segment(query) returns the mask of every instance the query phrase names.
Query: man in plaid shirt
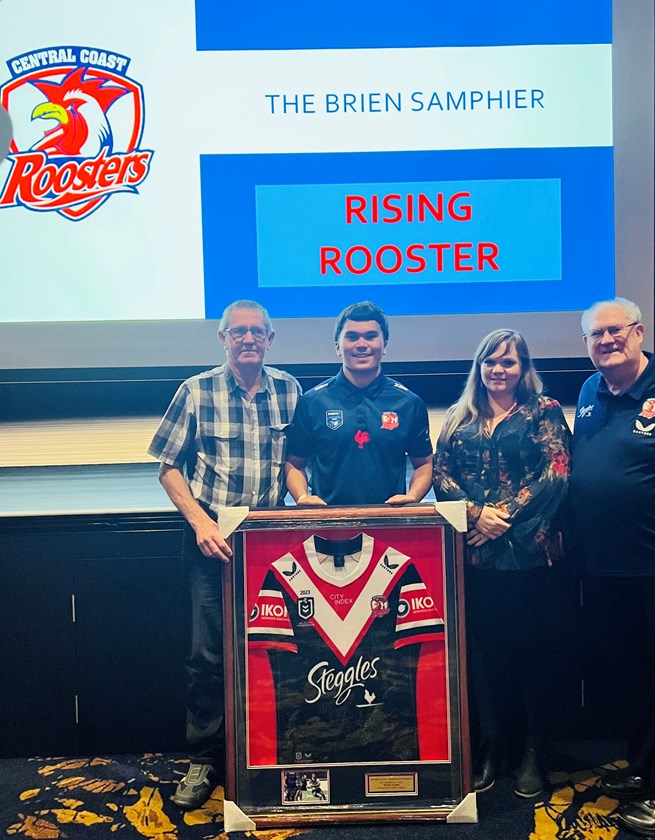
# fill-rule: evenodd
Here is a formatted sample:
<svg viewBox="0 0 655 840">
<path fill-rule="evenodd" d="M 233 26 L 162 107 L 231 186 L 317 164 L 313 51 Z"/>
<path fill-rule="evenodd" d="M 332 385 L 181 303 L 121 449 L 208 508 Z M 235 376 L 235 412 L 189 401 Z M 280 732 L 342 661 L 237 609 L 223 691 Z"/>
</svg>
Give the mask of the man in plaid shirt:
<svg viewBox="0 0 655 840">
<path fill-rule="evenodd" d="M 219 561 L 228 562 L 233 552 L 220 530 L 219 511 L 221 506 L 273 507 L 284 504 L 285 431 L 292 418 L 300 392 L 299 383 L 287 373 L 263 365 L 264 357 L 275 336 L 267 311 L 255 301 L 239 300 L 226 307 L 217 333 L 227 355 L 226 364 L 186 380 L 177 391 L 147 451 L 161 462 L 160 481 L 172 502 L 185 518 L 183 556 L 191 610 L 191 644 L 187 662 L 187 741 L 190 752 L 190 766 L 172 798 L 184 810 L 198 808 L 207 800 L 216 783 L 224 780 L 224 714 L 222 638 L 222 574 Z"/>
</svg>

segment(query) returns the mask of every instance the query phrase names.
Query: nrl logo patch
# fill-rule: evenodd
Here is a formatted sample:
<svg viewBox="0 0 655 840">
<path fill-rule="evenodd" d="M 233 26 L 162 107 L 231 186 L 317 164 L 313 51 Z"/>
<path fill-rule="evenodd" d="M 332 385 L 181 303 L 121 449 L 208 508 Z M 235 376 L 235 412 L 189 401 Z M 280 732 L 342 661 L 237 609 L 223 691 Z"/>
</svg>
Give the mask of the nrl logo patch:
<svg viewBox="0 0 655 840">
<path fill-rule="evenodd" d="M 298 613 L 299 617 L 304 620 L 308 620 L 314 616 L 314 598 L 310 596 L 305 596 L 298 599 L 297 603 Z"/>
<path fill-rule="evenodd" d="M 138 187 L 148 176 L 154 151 L 140 148 L 144 125 L 144 99 L 141 85 L 126 75 L 130 58 L 104 49 L 81 46 L 58 46 L 37 49 L 10 59 L 7 63 L 12 78 L 0 86 L 0 103 L 10 115 L 14 132 L 7 160 L 0 171 L 0 209 L 21 206 L 37 212 L 55 212 L 74 222 L 88 217 L 113 195 L 119 193 L 138 193 Z"/>
<path fill-rule="evenodd" d="M 328 428 L 332 430 L 336 430 L 340 428 L 343 424 L 343 410 L 326 410 L 326 416 L 325 421 Z"/>
</svg>

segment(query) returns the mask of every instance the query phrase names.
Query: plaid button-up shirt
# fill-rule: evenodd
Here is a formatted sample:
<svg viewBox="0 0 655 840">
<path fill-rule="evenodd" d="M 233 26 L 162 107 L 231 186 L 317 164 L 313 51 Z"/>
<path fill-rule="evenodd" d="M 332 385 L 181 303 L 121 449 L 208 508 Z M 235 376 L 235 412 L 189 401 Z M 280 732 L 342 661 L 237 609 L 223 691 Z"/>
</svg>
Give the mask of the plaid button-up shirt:
<svg viewBox="0 0 655 840">
<path fill-rule="evenodd" d="M 291 421 L 300 392 L 299 383 L 290 375 L 274 368 L 263 367 L 261 387 L 252 398 L 240 388 L 230 368 L 226 364 L 190 378 L 182 383 L 165 414 L 147 451 L 164 464 L 177 467 L 186 474 L 193 496 L 215 511 L 218 506 L 272 507 L 282 504 L 286 491 L 284 475 L 286 428 Z"/>
</svg>

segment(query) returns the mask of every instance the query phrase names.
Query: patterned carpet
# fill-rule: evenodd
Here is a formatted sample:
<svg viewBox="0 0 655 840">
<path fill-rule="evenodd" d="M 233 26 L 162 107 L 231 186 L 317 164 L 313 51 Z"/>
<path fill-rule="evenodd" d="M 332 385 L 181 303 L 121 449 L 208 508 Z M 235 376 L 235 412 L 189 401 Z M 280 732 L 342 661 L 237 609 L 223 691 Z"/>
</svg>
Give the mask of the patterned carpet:
<svg viewBox="0 0 655 840">
<path fill-rule="evenodd" d="M 45 840 L 89 840 L 113 837 L 117 840 L 187 840 L 210 840 L 227 837 L 222 830 L 223 796 L 218 787 L 204 808 L 183 815 L 170 800 L 175 786 L 186 770 L 186 761 L 180 756 L 147 755 L 69 759 L 47 758 L 0 760 L 0 831 L 4 836 Z M 629 840 L 635 836 L 619 829 L 614 817 L 618 803 L 604 796 L 598 786 L 600 766 L 583 768 L 585 750 L 576 749 L 577 755 L 560 749 L 554 765 L 581 768 L 551 774 L 552 788 L 544 798 L 528 801 L 513 795 L 511 778 L 499 780 L 492 790 L 478 797 L 479 821 L 478 825 L 449 825 L 434 823 L 284 829 L 230 834 L 233 839 L 248 837 L 276 840 L 299 837 L 309 840 L 425 840 L 442 834 L 454 840 Z M 624 764 L 619 761 L 603 767 L 618 767 Z"/>
</svg>

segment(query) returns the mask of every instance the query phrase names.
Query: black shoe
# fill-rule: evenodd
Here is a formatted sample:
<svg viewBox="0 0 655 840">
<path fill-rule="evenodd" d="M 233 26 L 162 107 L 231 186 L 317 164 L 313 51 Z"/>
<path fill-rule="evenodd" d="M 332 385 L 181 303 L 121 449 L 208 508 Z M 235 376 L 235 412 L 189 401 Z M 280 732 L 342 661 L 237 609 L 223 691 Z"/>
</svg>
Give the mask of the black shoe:
<svg viewBox="0 0 655 840">
<path fill-rule="evenodd" d="M 484 761 L 480 773 L 474 775 L 473 784 L 473 788 L 475 792 L 480 793 L 484 792 L 490 789 L 494 786 L 496 775 L 496 769 L 489 755 L 488 755 Z"/>
<path fill-rule="evenodd" d="M 647 792 L 647 787 L 645 778 L 630 768 L 619 770 L 611 771 L 600 780 L 600 788 L 607 795 L 613 798 L 620 799 L 641 799 Z"/>
<path fill-rule="evenodd" d="M 209 798 L 216 784 L 217 776 L 215 768 L 209 764 L 203 764 L 191 763 L 187 772 L 178 785 L 172 800 L 181 810 L 193 810 L 201 807 Z"/>
<path fill-rule="evenodd" d="M 621 806 L 618 811 L 618 821 L 625 827 L 634 832 L 643 836 L 650 836 L 655 837 L 655 800 L 651 800 L 639 801 L 628 803 Z"/>
<path fill-rule="evenodd" d="M 546 783 L 546 777 L 542 767 L 543 763 L 543 758 L 540 751 L 534 746 L 527 746 L 524 751 L 522 761 L 516 776 L 516 782 L 514 791 L 516 795 L 525 798 L 532 798 L 537 796 L 544 790 Z"/>
<path fill-rule="evenodd" d="M 505 742 L 503 738 L 495 733 L 488 735 L 484 738 L 482 749 L 483 757 L 480 772 L 475 774 L 473 780 L 473 788 L 475 792 L 481 793 L 491 789 L 494 785 L 496 778 L 500 777 L 506 770 L 506 761 Z"/>
</svg>

